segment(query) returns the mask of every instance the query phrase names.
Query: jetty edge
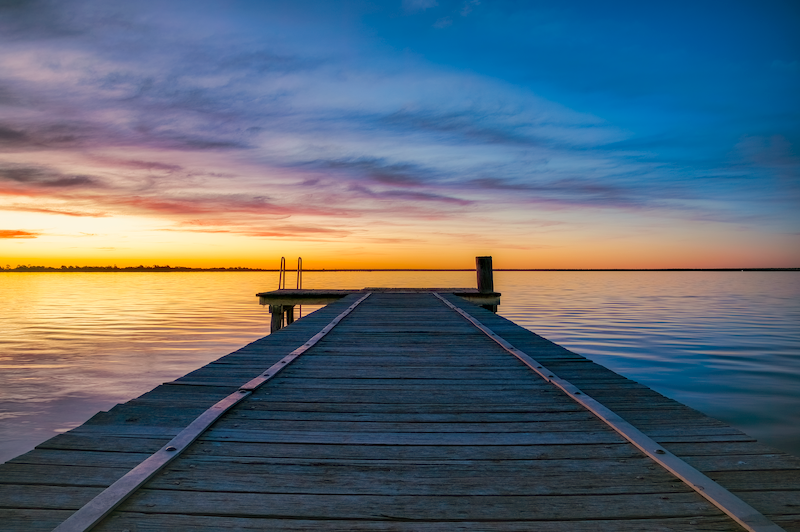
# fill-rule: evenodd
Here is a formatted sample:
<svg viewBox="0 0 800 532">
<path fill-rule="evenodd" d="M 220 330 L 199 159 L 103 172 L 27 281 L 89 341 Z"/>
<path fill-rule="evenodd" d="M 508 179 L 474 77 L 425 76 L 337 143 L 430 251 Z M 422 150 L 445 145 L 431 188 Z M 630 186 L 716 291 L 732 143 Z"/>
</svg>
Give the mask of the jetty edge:
<svg viewBox="0 0 800 532">
<path fill-rule="evenodd" d="M 0 522 L 3 530 L 209 530 L 236 529 L 301 530 L 741 530 L 800 530 L 800 459 L 763 446 L 742 433 L 598 365 L 450 292 L 403 291 L 352 293 L 258 341 L 94 418 L 0 467 Z M 629 425 L 647 439 L 632 441 L 607 421 Z M 716 502 L 728 492 L 739 509 L 721 509 Z M 681 479 L 680 462 L 702 476 Z M 115 502 L 108 497 L 115 485 L 129 490 Z"/>
</svg>

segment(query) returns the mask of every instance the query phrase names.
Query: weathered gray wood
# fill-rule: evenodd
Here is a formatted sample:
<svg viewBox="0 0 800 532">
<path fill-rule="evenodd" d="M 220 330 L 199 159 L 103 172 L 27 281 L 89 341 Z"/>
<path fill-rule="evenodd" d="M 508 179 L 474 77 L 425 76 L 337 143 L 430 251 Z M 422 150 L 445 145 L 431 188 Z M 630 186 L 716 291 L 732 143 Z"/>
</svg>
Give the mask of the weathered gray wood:
<svg viewBox="0 0 800 532">
<path fill-rule="evenodd" d="M 555 412 L 577 411 L 581 409 L 573 403 L 565 402 L 552 402 L 547 400 L 531 401 L 515 404 L 496 402 L 479 404 L 458 402 L 417 402 L 412 410 L 405 403 L 399 402 L 376 403 L 360 402 L 349 402 L 346 397 L 343 402 L 317 402 L 283 401 L 278 398 L 266 397 L 251 399 L 244 408 L 252 410 L 298 412 L 353 412 L 376 413 L 402 413 L 411 410 L 430 413 L 505 413 L 509 412 L 520 413 Z"/>
<path fill-rule="evenodd" d="M 24 485 L 0 484 L 0 500 L 3 508 L 34 509 L 77 510 L 88 500 L 102 492 L 104 487 L 60 486 Z"/>
<path fill-rule="evenodd" d="M 482 447 L 467 447 L 443 449 L 436 447 L 409 446 L 390 448 L 359 446 L 351 449 L 345 446 L 323 446 L 307 445 L 289 446 L 278 444 L 244 444 L 236 448 L 240 454 L 228 456 L 227 447 L 216 445 L 213 454 L 203 453 L 204 444 L 187 454 L 187 460 L 250 460 L 256 458 L 262 462 L 302 464 L 312 461 L 318 463 L 329 462 L 367 465 L 381 463 L 406 464 L 458 464 L 470 467 L 478 467 L 486 461 L 522 470 L 538 459 L 555 463 L 559 460 L 567 460 L 582 468 L 581 460 L 606 458 L 615 460 L 637 458 L 638 454 L 621 445 L 563 446 L 522 446 L 502 448 Z M 130 469 L 147 457 L 147 453 L 135 453 L 38 449 L 11 460 L 8 464 L 19 464 L 124 468 Z M 789 471 L 800 471 L 800 459 L 784 454 L 749 455 L 735 454 L 717 456 L 684 456 L 686 461 L 713 477 L 718 472 L 778 471 L 782 475 Z M 7 482 L 8 477 L 4 468 L 2 481 Z"/>
<path fill-rule="evenodd" d="M 712 478 L 727 487 L 733 491 L 744 491 L 767 490 L 775 487 L 774 479 L 776 475 L 780 475 L 781 480 L 780 488 L 784 490 L 790 491 L 800 492 L 800 471 L 796 470 L 781 470 L 757 471 L 752 470 L 715 472 L 708 475 Z M 797 499 L 798 508 L 800 508 L 800 495 Z"/>
<path fill-rule="evenodd" d="M 106 487 L 127 473 L 132 468 L 120 467 L 108 467 L 64 465 L 59 469 L 59 474 L 55 476 L 52 465 L 38 465 L 12 463 L 3 468 L 3 473 L 0 477 L 0 484 L 37 485 L 50 485 L 57 481 L 61 485 Z"/>
<path fill-rule="evenodd" d="M 450 293 L 476 304 L 499 304 L 500 294 L 495 292 L 483 293 L 474 288 L 400 288 L 368 287 L 361 290 L 309 289 L 281 289 L 269 292 L 264 292 L 256 294 L 261 305 L 327 305 L 334 303 L 347 296 L 367 292 L 404 294 L 414 294 L 427 293 L 432 291 L 446 293 Z"/>
<path fill-rule="evenodd" d="M 120 468 L 131 469 L 150 455 L 143 452 L 133 452 L 129 453 L 113 451 L 100 451 L 44 449 L 39 448 L 19 456 L 7 462 L 8 465 L 21 464 L 82 466 Z M 5 468 L 2 474 L 5 475 Z"/>
<path fill-rule="evenodd" d="M 778 454 L 766 454 L 762 455 L 754 454 L 749 455 L 739 454 L 727 454 L 711 456 L 683 456 L 684 460 L 713 477 L 713 472 L 726 471 L 781 471 L 800 470 L 800 458 L 780 453 Z"/>
<path fill-rule="evenodd" d="M 272 400 L 308 402 L 312 401 L 319 402 L 331 401 L 336 402 L 367 402 L 409 404 L 429 404 L 442 403 L 449 404 L 486 399 L 495 404 L 510 403 L 516 402 L 534 404 L 548 401 L 570 403 L 569 399 L 559 395 L 556 391 L 543 389 L 534 394 L 524 390 L 502 390 L 489 394 L 481 394 L 471 389 L 461 389 L 453 391 L 437 389 L 432 389 L 423 394 L 419 392 L 403 390 L 348 390 L 346 395 L 338 391 L 326 389 L 291 389 L 283 387 L 264 389 L 255 394 L 254 400 L 268 401 Z"/>
<path fill-rule="evenodd" d="M 198 478 L 192 475 L 177 474 L 159 478 L 148 486 L 152 489 L 239 493 L 262 493 L 291 492 L 309 495 L 373 495 L 394 496 L 398 495 L 466 497 L 543 496 L 607 495 L 632 493 L 643 494 L 659 494 L 668 498 L 675 493 L 686 493 L 688 488 L 671 478 L 664 478 L 657 481 L 643 481 L 632 475 L 626 477 L 616 474 L 604 475 L 586 471 L 569 479 L 560 474 L 552 478 L 537 477 L 535 481 L 521 481 L 519 476 L 497 477 L 495 482 L 487 482 L 485 478 L 465 477 L 443 470 L 440 477 L 418 477 L 411 474 L 403 475 L 386 471 L 370 474 L 365 473 L 344 475 L 336 472 L 314 476 L 288 475 L 264 471 L 264 478 L 255 483 L 251 474 L 236 475 L 222 472 L 214 477 Z"/>
<path fill-rule="evenodd" d="M 472 445 L 549 445 L 557 443 L 565 445 L 588 444 L 594 443 L 611 444 L 623 441 L 614 431 L 582 432 L 565 432 L 553 433 L 549 432 L 503 433 L 412 433 L 405 432 L 385 433 L 372 433 L 366 432 L 358 433 L 336 432 L 296 431 L 267 432 L 269 431 L 212 429 L 203 436 L 203 441 L 224 441 L 278 443 L 311 443 L 365 445 L 432 445 L 449 446 Z"/>
<path fill-rule="evenodd" d="M 586 432 L 587 424 L 596 420 L 584 419 L 579 420 L 490 423 L 480 422 L 469 423 L 457 422 L 443 423 L 429 422 L 425 423 L 415 422 L 396 423 L 388 422 L 339 421 L 315 420 L 309 421 L 287 420 L 270 420 L 267 430 L 280 432 L 297 431 L 365 433 L 403 433 L 410 432 L 418 434 L 433 433 L 451 434 L 458 433 L 501 433 L 506 434 L 544 432 L 552 433 L 559 432 Z M 242 419 L 232 419 L 216 425 L 215 430 L 217 434 L 224 430 L 236 432 L 236 428 L 242 424 Z"/>
<path fill-rule="evenodd" d="M 500 412 L 403 412 L 391 413 L 369 412 L 309 412 L 241 409 L 229 415 L 226 420 L 234 423 L 244 419 L 344 422 L 362 421 L 367 422 L 384 422 L 417 424 L 436 423 L 477 423 L 489 425 L 497 423 L 496 428 L 500 430 L 507 428 L 506 423 L 525 422 L 580 421 L 594 419 L 591 415 L 579 410 L 548 411 L 544 412 L 516 412 L 512 413 Z"/>
<path fill-rule="evenodd" d="M 613 459 L 559 460 L 528 461 L 513 464 L 499 464 L 495 462 L 434 464 L 372 462 L 346 463 L 335 461 L 320 462 L 308 461 L 303 464 L 282 464 L 267 460 L 252 459 L 233 461 L 186 460 L 169 469 L 168 473 L 148 484 L 148 488 L 208 491 L 226 491 L 271 493 L 282 492 L 333 494 L 432 495 L 517 495 L 643 493 L 684 493 L 691 490 L 661 469 L 648 469 L 649 463 L 643 457 L 622 462 Z"/>
<path fill-rule="evenodd" d="M 562 521 L 481 521 L 477 522 L 461 521 L 417 521 L 405 522 L 384 517 L 378 521 L 322 520 L 286 520 L 282 519 L 172 515 L 126 512 L 120 514 L 107 527 L 100 527 L 99 531 L 117 531 L 126 528 L 140 532 L 161 532 L 173 525 L 176 529 L 206 532 L 229 532 L 233 530 L 266 530 L 283 532 L 336 531 L 449 532 L 453 531 L 472 532 L 485 532 L 489 530 L 500 532 L 584 532 L 610 531 L 625 532 L 695 532 L 699 531 L 740 532 L 739 527 L 733 527 L 727 518 L 696 516 L 687 517 L 619 520 Z"/>
<path fill-rule="evenodd" d="M 171 438 L 167 436 L 151 437 L 129 437 L 113 435 L 86 433 L 81 434 L 69 432 L 57 436 L 37 446 L 35 449 L 67 450 L 105 451 L 112 452 L 144 452 L 150 454 L 157 450 Z"/>
<path fill-rule="evenodd" d="M 186 491 L 141 490 L 125 503 L 121 511 L 192 514 L 203 514 L 213 507 L 217 515 L 280 517 L 287 518 L 376 519 L 420 521 L 431 520 L 501 520 L 608 519 L 613 518 L 620 519 L 689 516 L 699 515 L 718 516 L 720 512 L 709 505 L 695 493 L 674 493 L 664 499 L 658 494 L 615 495 L 529 496 L 480 497 L 422 496 L 315 495 L 238 493 L 233 496 L 226 493 Z"/>
<path fill-rule="evenodd" d="M 49 532 L 72 514 L 72 510 L 49 510 L 16 508 L 12 509 L 0 508 L 0 521 L 3 525 L 4 532 Z"/>
<path fill-rule="evenodd" d="M 245 442 L 222 440 L 205 440 L 197 443 L 187 456 L 232 457 L 270 457 L 349 460 L 353 459 L 376 460 L 438 460 L 442 461 L 491 460 L 565 459 L 569 458 L 582 459 L 589 457 L 610 457 L 618 459 L 627 459 L 631 457 L 640 457 L 641 453 L 621 442 L 616 444 L 546 445 L 488 445 L 484 446 L 470 445 L 455 446 L 425 445 L 369 445 L 281 443 Z"/>
<path fill-rule="evenodd" d="M 357 532 L 371 531 L 392 532 L 484 532 L 488 529 L 499 532 L 530 532 L 534 527 L 537 532 L 596 532 L 600 530 L 613 530 L 621 532 L 695 532 L 699 530 L 719 532 L 738 531 L 727 518 L 696 516 L 673 518 L 622 520 L 556 521 L 508 521 L 478 522 L 458 521 L 406 522 L 387 519 L 364 521 L 340 520 L 291 520 L 243 517 L 120 512 L 93 530 L 99 532 L 119 532 L 123 530 L 142 532 L 163 532 L 167 530 L 180 530 L 204 532 L 229 532 L 233 530 L 248 530 L 286 532 L 350 531 Z M 6 532 L 49 532 L 68 515 L 69 511 L 41 510 L 0 510 L 0 519 Z"/>
</svg>

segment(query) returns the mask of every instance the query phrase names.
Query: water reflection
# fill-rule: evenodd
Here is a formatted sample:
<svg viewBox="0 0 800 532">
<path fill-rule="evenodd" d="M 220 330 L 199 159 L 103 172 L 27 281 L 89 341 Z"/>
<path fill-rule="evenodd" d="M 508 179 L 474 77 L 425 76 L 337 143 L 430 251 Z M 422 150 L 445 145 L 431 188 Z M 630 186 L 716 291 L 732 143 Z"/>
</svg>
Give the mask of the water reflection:
<svg viewBox="0 0 800 532">
<path fill-rule="evenodd" d="M 733 424 L 764 441 L 800 454 L 800 273 L 638 272 L 495 272 L 495 288 L 504 294 L 498 313 L 611 368 L 705 412 Z M 159 383 L 174 379 L 269 332 L 269 311 L 258 305 L 254 293 L 276 288 L 277 273 L 255 272 L 163 273 L 0 273 L 0 295 L 5 307 L 0 325 L 0 461 L 6 460 L 116 404 L 146 392 Z M 365 286 L 475 286 L 475 272 L 304 272 L 305 288 L 361 288 Z M 304 316 L 317 308 L 304 306 Z"/>
</svg>

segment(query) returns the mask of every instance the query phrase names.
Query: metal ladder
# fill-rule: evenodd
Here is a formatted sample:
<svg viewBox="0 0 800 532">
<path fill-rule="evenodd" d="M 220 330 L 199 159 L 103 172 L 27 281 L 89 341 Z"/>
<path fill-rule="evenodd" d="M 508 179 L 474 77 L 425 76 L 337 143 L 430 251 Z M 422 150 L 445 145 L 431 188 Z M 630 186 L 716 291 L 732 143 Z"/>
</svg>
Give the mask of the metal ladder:
<svg viewBox="0 0 800 532">
<path fill-rule="evenodd" d="M 281 327 L 288 325 L 294 322 L 294 306 L 287 306 L 281 309 Z M 286 289 L 286 281 L 287 277 L 286 266 L 286 261 L 285 257 L 281 257 L 279 272 L 279 277 L 278 290 Z M 298 257 L 296 276 L 296 289 L 302 289 L 302 278 L 303 268 L 302 257 Z M 302 315 L 302 305 L 297 305 L 298 309 L 298 320 Z"/>
</svg>

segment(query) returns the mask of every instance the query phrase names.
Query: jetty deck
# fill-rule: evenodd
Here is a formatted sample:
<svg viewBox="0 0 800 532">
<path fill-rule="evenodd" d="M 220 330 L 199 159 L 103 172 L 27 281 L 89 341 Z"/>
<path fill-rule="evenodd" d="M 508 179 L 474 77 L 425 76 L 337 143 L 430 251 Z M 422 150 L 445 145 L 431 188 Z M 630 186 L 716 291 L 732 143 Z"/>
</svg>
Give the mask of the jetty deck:
<svg viewBox="0 0 800 532">
<path fill-rule="evenodd" d="M 114 408 L 0 466 L 0 529 L 5 530 L 91 530 L 106 531 L 222 530 L 579 531 L 800 530 L 800 459 L 763 446 L 747 435 L 619 375 L 455 295 L 423 293 L 352 293 L 276 332 L 195 371 Z M 701 494 L 717 486 L 754 512 L 743 525 Z M 644 435 L 633 441 L 619 433 L 619 419 Z M 681 480 L 676 464 L 683 464 L 704 476 Z M 119 496 L 115 508 L 98 509 L 108 494 Z M 708 478 L 711 485 L 701 486 L 696 478 Z"/>
</svg>

